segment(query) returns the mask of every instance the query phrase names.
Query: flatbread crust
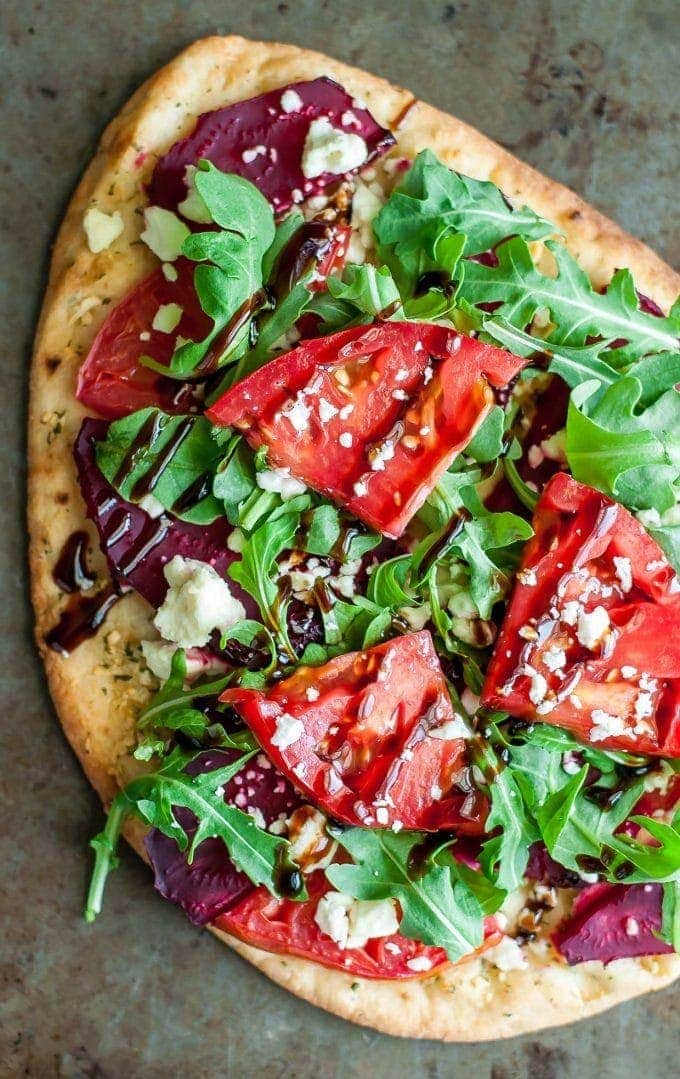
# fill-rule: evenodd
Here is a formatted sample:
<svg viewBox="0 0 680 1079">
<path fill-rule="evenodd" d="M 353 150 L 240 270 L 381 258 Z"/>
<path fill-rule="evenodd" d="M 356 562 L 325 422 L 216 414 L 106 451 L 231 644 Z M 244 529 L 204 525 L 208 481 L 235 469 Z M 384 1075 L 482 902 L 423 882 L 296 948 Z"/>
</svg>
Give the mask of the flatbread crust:
<svg viewBox="0 0 680 1079">
<path fill-rule="evenodd" d="M 596 286 L 604 285 L 617 267 L 630 266 L 639 288 L 667 310 L 680 289 L 680 276 L 649 250 L 568 190 L 527 166 L 475 130 L 383 80 L 314 52 L 286 45 L 251 42 L 232 36 L 197 41 L 143 85 L 105 131 L 99 149 L 76 190 L 57 239 L 32 362 L 29 431 L 29 497 L 30 563 L 37 638 L 60 721 L 93 786 L 106 804 L 127 776 L 136 713 L 150 693 L 150 677 L 139 670 L 138 641 L 153 633 L 146 603 L 131 593 L 115 606 L 101 632 L 65 659 L 44 648 L 44 635 L 55 623 L 65 601 L 52 579 L 52 569 L 64 541 L 74 528 L 87 528 L 103 579 L 107 574 L 92 524 L 85 521 L 71 447 L 85 412 L 74 396 L 77 371 L 108 311 L 157 263 L 139 241 L 144 186 L 158 157 L 192 128 L 197 114 L 299 80 L 329 74 L 366 103 L 380 122 L 396 130 L 400 147 L 408 157 L 427 146 L 448 164 L 476 178 L 494 180 L 512 199 L 525 202 L 557 224 Z M 304 960 L 263 952 L 216 930 L 215 934 L 271 978 L 297 995 L 343 1017 L 387 1033 L 455 1041 L 489 1040 L 566 1023 L 601 1011 L 631 997 L 663 987 L 680 974 L 680 956 L 662 956 L 570 967 L 555 960 L 544 944 L 527 947 L 528 968 L 506 972 L 475 958 L 435 976 L 406 982 L 369 981 Z M 123 215 L 124 231 L 111 247 L 95 256 L 88 250 L 82 225 L 84 212 L 91 206 Z M 133 825 L 127 836 L 141 854 L 141 830 Z"/>
</svg>

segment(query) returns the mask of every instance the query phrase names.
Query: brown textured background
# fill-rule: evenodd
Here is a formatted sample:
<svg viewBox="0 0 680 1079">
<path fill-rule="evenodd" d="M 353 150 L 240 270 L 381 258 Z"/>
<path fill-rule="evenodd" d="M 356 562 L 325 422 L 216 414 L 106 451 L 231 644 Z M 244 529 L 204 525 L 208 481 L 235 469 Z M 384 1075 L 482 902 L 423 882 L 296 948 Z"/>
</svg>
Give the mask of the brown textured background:
<svg viewBox="0 0 680 1079">
<path fill-rule="evenodd" d="M 46 271 L 47 252 L 68 197 L 105 124 L 142 80 L 192 39 L 217 31 L 292 42 L 329 52 L 407 86 L 419 96 L 471 122 L 548 174 L 572 186 L 677 265 L 679 258 L 675 195 L 679 101 L 677 7 L 673 0 L 458 2 L 339 0 L 280 3 L 244 0 L 3 2 L 0 12 L 2 67 L 0 198 L 3 274 L 0 360 L 4 406 L 0 412 L 0 573 L 0 676 L 3 681 L 0 770 L 2 860 L 0 864 L 0 1075 L 108 1079 L 186 1075 L 194 1078 L 267 1076 L 303 1079 L 417 1076 L 485 1079 L 668 1076 L 678 1071 L 677 988 L 640 1000 L 580 1025 L 493 1045 L 460 1047 L 400 1041 L 354 1027 L 301 1003 L 277 988 L 154 895 L 146 870 L 127 850 L 110 884 L 105 912 L 94 928 L 82 923 L 80 911 L 88 866 L 87 839 L 99 827 L 100 811 L 56 725 L 32 643 L 24 570 L 24 434 L 26 367 Z"/>
</svg>

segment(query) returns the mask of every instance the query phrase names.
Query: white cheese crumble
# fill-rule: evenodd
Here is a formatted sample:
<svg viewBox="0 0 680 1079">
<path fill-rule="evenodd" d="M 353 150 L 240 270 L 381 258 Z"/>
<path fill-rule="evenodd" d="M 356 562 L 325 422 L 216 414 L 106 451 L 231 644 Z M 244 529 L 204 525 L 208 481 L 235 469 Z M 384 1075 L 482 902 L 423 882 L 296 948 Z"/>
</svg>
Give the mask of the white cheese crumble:
<svg viewBox="0 0 680 1079">
<path fill-rule="evenodd" d="M 301 110 L 303 106 L 303 101 L 299 94 L 294 89 L 288 89 L 283 92 L 280 102 L 281 108 L 285 113 L 293 113 Z"/>
<path fill-rule="evenodd" d="M 420 632 L 431 619 L 431 605 L 427 602 L 421 606 L 417 607 L 406 606 L 399 609 L 398 613 L 407 623 L 412 631 Z"/>
<path fill-rule="evenodd" d="M 289 824 L 288 838 L 290 842 L 289 852 L 292 859 L 307 873 L 320 869 L 324 869 L 332 862 L 337 846 L 337 841 L 331 841 L 326 831 L 327 818 L 318 809 L 307 806 L 302 814 L 294 813 Z M 301 816 L 302 822 L 298 823 Z"/>
<path fill-rule="evenodd" d="M 171 333 L 175 330 L 182 318 L 183 310 L 180 305 L 173 303 L 168 303 L 158 307 L 152 323 L 152 329 L 159 332 L 167 333 Z"/>
<path fill-rule="evenodd" d="M 165 640 L 173 642 L 183 648 L 201 647 L 207 644 L 212 631 L 217 628 L 222 632 L 246 616 L 243 604 L 232 595 L 228 584 L 210 565 L 204 562 L 176 555 L 164 568 L 164 575 L 170 587 L 163 603 L 155 615 L 154 624 Z"/>
<path fill-rule="evenodd" d="M 153 494 L 149 493 L 141 498 L 137 505 L 154 519 L 159 518 L 164 512 L 164 506 Z"/>
<path fill-rule="evenodd" d="M 471 739 L 472 733 L 462 716 L 458 713 L 454 713 L 454 718 L 447 721 L 438 727 L 429 729 L 427 733 L 428 737 L 444 740 L 463 739 Z"/>
<path fill-rule="evenodd" d="M 182 216 L 197 223 L 207 224 L 212 222 L 212 217 L 204 201 L 195 186 L 195 177 L 197 169 L 196 165 L 188 165 L 185 170 L 184 180 L 187 190 L 187 194 L 184 200 L 178 204 L 177 209 Z"/>
<path fill-rule="evenodd" d="M 244 150 L 242 153 L 242 159 L 245 164 L 249 164 L 256 160 L 257 157 L 266 155 L 267 149 L 265 146 L 260 144 L 252 148 Z"/>
<path fill-rule="evenodd" d="M 613 561 L 617 578 L 621 586 L 622 592 L 630 592 L 633 586 L 632 569 L 630 558 L 622 556 L 614 556 Z"/>
<path fill-rule="evenodd" d="M 486 952 L 483 957 L 486 961 L 491 963 L 498 969 L 505 972 L 527 967 L 527 960 L 516 940 L 505 935 L 498 945 Z"/>
<path fill-rule="evenodd" d="M 566 661 L 566 655 L 565 650 L 553 645 L 543 653 L 542 658 L 545 665 L 551 672 L 556 672 L 565 667 Z"/>
<path fill-rule="evenodd" d="M 303 483 L 291 475 L 289 467 L 281 467 L 262 471 L 256 473 L 256 483 L 263 490 L 280 494 L 284 501 L 304 493 L 307 489 Z"/>
<path fill-rule="evenodd" d="M 342 949 L 363 947 L 369 939 L 391 935 L 398 931 L 399 924 L 394 901 L 389 899 L 374 901 L 356 900 L 340 892 L 330 891 L 319 900 L 314 916 L 315 921 L 321 931 L 332 939 Z"/>
<path fill-rule="evenodd" d="M 633 732 L 627 729 L 625 721 L 621 717 L 608 713 L 601 709 L 594 709 L 591 714 L 591 718 L 593 722 L 589 735 L 590 742 L 595 742 L 602 741 L 611 737 L 619 737 L 625 735 L 633 738 Z"/>
<path fill-rule="evenodd" d="M 275 731 L 271 738 L 271 744 L 282 750 L 288 747 L 298 741 L 304 733 L 304 725 L 301 720 L 296 718 L 285 712 L 276 718 L 275 727 Z"/>
<path fill-rule="evenodd" d="M 367 145 L 359 135 L 334 128 L 327 117 L 322 117 L 311 122 L 304 145 L 301 164 L 302 172 L 305 178 L 310 179 L 328 173 L 339 175 L 360 167 L 367 159 Z"/>
<path fill-rule="evenodd" d="M 424 955 L 416 956 L 406 961 L 406 965 L 412 972 L 420 973 L 428 971 L 432 968 L 432 960 L 428 957 Z"/>
<path fill-rule="evenodd" d="M 353 444 L 353 438 L 351 433 L 347 432 L 342 432 L 339 437 L 339 444 L 344 448 L 351 448 Z"/>
<path fill-rule="evenodd" d="M 286 417 L 296 432 L 301 433 L 305 431 L 308 427 L 311 411 L 311 407 L 306 404 L 302 396 L 298 396 L 296 400 L 288 405 L 282 410 L 282 414 Z"/>
<path fill-rule="evenodd" d="M 96 254 L 106 249 L 120 236 L 124 229 L 124 224 L 120 211 L 115 211 L 110 215 L 94 207 L 90 207 L 85 213 L 83 219 L 83 226 L 86 234 L 88 246 L 91 252 Z"/>
<path fill-rule="evenodd" d="M 597 606 L 591 611 L 579 610 L 577 621 L 577 639 L 585 648 L 592 650 L 598 645 L 609 628 L 610 622 L 607 610 L 601 606 Z"/>
<path fill-rule="evenodd" d="M 547 681 L 539 671 L 527 664 L 523 669 L 523 673 L 530 679 L 529 698 L 534 705 L 538 705 L 545 699 L 548 689 Z"/>
<path fill-rule="evenodd" d="M 322 423 L 326 423 L 339 413 L 339 409 L 326 399 L 320 396 L 319 401 L 319 417 Z"/>
<path fill-rule="evenodd" d="M 571 600 L 565 603 L 560 616 L 562 622 L 570 626 L 575 626 L 577 622 L 579 614 L 582 608 L 578 601 L 574 600 Z"/>
<path fill-rule="evenodd" d="M 157 206 L 149 206 L 144 211 L 145 228 L 140 235 L 141 239 L 159 259 L 166 263 L 170 263 L 177 259 L 181 252 L 184 241 L 190 234 L 190 230 L 185 223 L 180 220 L 174 212 Z"/>
</svg>

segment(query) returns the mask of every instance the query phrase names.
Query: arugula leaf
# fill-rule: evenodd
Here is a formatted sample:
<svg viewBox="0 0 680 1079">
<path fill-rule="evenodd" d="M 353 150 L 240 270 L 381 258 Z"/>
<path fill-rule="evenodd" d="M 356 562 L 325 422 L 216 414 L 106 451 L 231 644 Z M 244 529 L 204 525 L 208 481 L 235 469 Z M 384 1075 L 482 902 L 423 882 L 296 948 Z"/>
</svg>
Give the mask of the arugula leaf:
<svg viewBox="0 0 680 1079">
<path fill-rule="evenodd" d="M 187 775 L 186 768 L 196 756 L 175 749 L 160 765 L 157 770 L 134 779 L 114 798 L 104 830 L 92 840 L 95 862 L 85 909 L 85 919 L 91 922 L 100 911 L 106 878 L 116 863 L 116 847 L 124 822 L 132 816 L 157 829 L 176 842 L 181 851 L 187 850 L 190 865 L 198 845 L 207 838 L 222 839 L 233 862 L 256 885 L 263 884 L 277 896 L 277 867 L 289 848 L 287 841 L 259 828 L 252 816 L 224 802 L 222 789 L 254 754 L 250 752 L 224 767 L 194 776 Z M 188 808 L 199 821 L 192 841 L 173 813 L 176 807 Z M 303 893 L 296 898 L 307 898 Z"/>
<path fill-rule="evenodd" d="M 256 472 L 253 452 L 242 437 L 234 434 L 226 447 L 226 452 L 217 466 L 213 482 L 213 495 L 223 503 L 226 516 L 231 524 L 239 524 L 240 508 L 246 500 L 256 492 L 260 491 L 256 483 Z"/>
<path fill-rule="evenodd" d="M 411 606 L 417 600 L 408 584 L 412 566 L 412 557 L 408 555 L 402 555 L 379 563 L 369 578 L 368 591 L 368 598 L 380 606 L 394 610 L 404 606 Z"/>
<path fill-rule="evenodd" d="M 287 604 L 279 602 L 279 590 L 273 578 L 277 558 L 285 550 L 291 548 L 299 525 L 299 513 L 289 510 L 276 517 L 271 517 L 245 538 L 240 560 L 231 564 L 228 571 L 230 576 L 255 599 L 260 610 L 263 621 L 294 662 L 297 659 L 288 638 L 286 623 Z"/>
<path fill-rule="evenodd" d="M 546 356 L 550 357 L 549 372 L 560 376 L 572 389 L 590 379 L 597 378 L 604 387 L 617 381 L 620 373 L 600 356 L 608 346 L 608 341 L 603 340 L 589 345 L 579 346 L 560 345 L 529 334 L 501 318 L 492 317 L 483 319 L 482 326 L 485 333 L 516 355 L 525 357 Z"/>
<path fill-rule="evenodd" d="M 326 875 L 333 886 L 345 894 L 364 900 L 397 899 L 403 912 L 399 931 L 406 936 L 426 943 L 443 947 L 453 962 L 479 947 L 483 939 L 483 907 L 470 886 L 469 874 L 462 875 L 452 858 L 443 866 L 431 858 L 418 875 L 408 868 L 414 850 L 425 838 L 423 833 L 409 832 L 398 834 L 384 830 L 357 828 L 340 829 L 329 826 L 329 832 L 352 857 L 355 864 L 335 864 L 326 869 Z"/>
<path fill-rule="evenodd" d="M 477 755 L 476 763 L 483 773 L 489 776 L 488 790 L 491 802 L 491 807 L 485 826 L 487 833 L 499 827 L 500 833 L 486 840 L 482 846 L 480 862 L 486 874 L 499 887 L 508 891 L 514 890 L 522 883 L 529 856 L 529 847 L 541 836 L 535 822 L 529 814 L 513 769 L 503 767 L 491 746 L 486 744 Z"/>
<path fill-rule="evenodd" d="M 494 406 L 488 414 L 466 448 L 465 454 L 480 463 L 491 462 L 503 454 L 504 448 L 505 418 L 505 410 L 500 406 Z"/>
<path fill-rule="evenodd" d="M 337 508 L 329 503 L 323 503 L 311 511 L 304 542 L 304 548 L 308 553 L 324 556 L 330 554 L 339 539 L 341 531 L 340 514 Z"/>
<path fill-rule="evenodd" d="M 627 818 L 643 791 L 644 783 L 642 777 L 623 791 L 614 805 L 604 809 L 587 797 L 584 788 L 589 769 L 585 766 L 534 810 L 535 817 L 541 832 L 541 836 L 553 858 L 567 868 L 578 872 L 583 866 L 582 857 L 600 858 L 604 845 L 611 846 L 615 831 Z"/>
<path fill-rule="evenodd" d="M 439 161 L 431 151 L 425 150 L 420 153 L 373 223 L 380 256 L 389 266 L 398 265 L 402 277 L 413 283 L 422 272 L 420 254 L 423 248 L 432 250 L 435 240 L 443 233 L 463 233 L 466 237 L 466 256 L 487 251 L 509 236 L 517 235 L 532 239 L 540 239 L 555 232 L 554 226 L 526 207 L 513 209 L 493 183 L 476 180 L 455 172 Z"/>
<path fill-rule="evenodd" d="M 659 846 L 641 842 L 636 838 L 625 834 L 613 836 L 609 845 L 620 854 L 620 858 L 608 865 L 608 876 L 616 882 L 622 878 L 616 872 L 627 870 L 628 866 L 635 867 L 625 872 L 625 883 L 634 883 L 652 880 L 663 882 L 680 881 L 680 811 L 670 824 L 644 816 L 632 816 L 630 822 L 641 825 Z"/>
<path fill-rule="evenodd" d="M 168 367 L 164 367 L 147 357 L 142 360 L 148 366 L 172 377 L 182 378 L 192 373 L 205 357 L 209 348 L 235 315 L 262 286 L 262 259 L 275 237 L 273 212 L 268 202 L 253 184 L 239 176 L 223 173 L 208 161 L 201 160 L 193 178 L 195 187 L 220 230 L 194 233 L 185 238 L 181 252 L 191 260 L 209 265 L 199 265 L 194 272 L 194 286 L 203 311 L 213 320 L 214 326 L 201 342 L 182 342 L 176 347 Z M 217 366 L 238 357 L 248 345 L 251 319 L 246 318 L 235 338 L 219 358 Z"/>
<path fill-rule="evenodd" d="M 135 502 L 135 488 L 138 481 L 158 469 L 160 473 L 151 493 L 165 508 L 184 520 L 199 524 L 208 524 L 223 514 L 222 504 L 209 492 L 210 478 L 223 452 L 211 436 L 211 426 L 203 417 L 171 416 L 153 408 L 145 408 L 111 423 L 105 439 L 96 445 L 96 461 L 102 473 L 123 498 Z M 195 504 L 186 509 L 174 509 L 185 493 L 204 478 L 208 485 L 208 493 Z M 141 432 L 153 423 L 155 436 L 137 448 L 136 441 Z"/>
<path fill-rule="evenodd" d="M 368 316 L 369 320 L 395 305 L 401 305 L 400 294 L 387 266 L 378 268 L 368 263 L 359 265 L 350 264 L 346 267 L 341 278 L 330 276 L 327 281 L 328 292 L 334 299 L 344 301 L 352 312 L 352 320 L 360 316 Z M 366 321 L 365 317 L 360 321 Z"/>
<path fill-rule="evenodd" d="M 557 275 L 553 277 L 541 273 L 536 267 L 525 239 L 517 235 L 496 248 L 498 267 L 467 261 L 459 295 L 472 305 L 496 303 L 501 305 L 494 313 L 494 321 L 507 323 L 523 331 L 531 322 L 538 310 L 547 308 L 555 327 L 546 340 L 548 346 L 584 347 L 593 337 L 608 340 L 625 339 L 626 345 L 616 349 L 617 363 L 629 362 L 651 352 L 676 349 L 680 330 L 680 312 L 661 319 L 640 310 L 632 278 L 628 270 L 617 271 L 604 294 L 594 290 L 586 273 L 561 244 L 548 240 L 545 244 L 556 260 Z"/>
<path fill-rule="evenodd" d="M 680 477 L 680 395 L 673 385 L 666 389 L 651 403 L 638 410 L 644 392 L 639 378 L 624 376 L 600 395 L 600 384 L 593 380 L 584 383 L 572 391 L 569 405 L 566 434 L 566 454 L 574 477 L 598 488 L 633 509 L 654 508 L 662 512 L 676 503 L 676 486 Z"/>
<path fill-rule="evenodd" d="M 680 953 L 680 881 L 675 880 L 664 885 L 663 893 L 661 938 L 671 945 L 676 952 Z"/>
</svg>

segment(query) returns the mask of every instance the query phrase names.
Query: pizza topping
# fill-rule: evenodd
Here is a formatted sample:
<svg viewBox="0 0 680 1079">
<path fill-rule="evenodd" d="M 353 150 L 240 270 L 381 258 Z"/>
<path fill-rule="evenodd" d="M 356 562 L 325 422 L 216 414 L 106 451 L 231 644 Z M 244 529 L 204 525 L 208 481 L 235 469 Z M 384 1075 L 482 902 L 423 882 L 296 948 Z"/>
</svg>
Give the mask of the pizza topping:
<svg viewBox="0 0 680 1079">
<path fill-rule="evenodd" d="M 465 742 L 456 733 L 455 717 L 429 633 L 407 635 L 360 653 L 344 654 L 321 668 L 302 668 L 266 692 L 241 688 L 225 690 L 222 700 L 234 706 L 281 770 L 331 816 L 347 823 L 373 827 L 437 828 L 478 831 L 483 804 L 460 782 L 466 769 Z M 308 688 L 317 689 L 319 696 L 308 697 Z"/>
<path fill-rule="evenodd" d="M 164 567 L 164 575 L 169 587 L 162 605 L 155 615 L 154 624 L 165 640 L 175 643 L 184 649 L 206 646 L 214 629 L 218 629 L 222 633 L 245 617 L 245 609 L 242 603 L 233 597 L 228 584 L 210 564 L 176 554 Z"/>
<path fill-rule="evenodd" d="M 86 234 L 88 246 L 91 252 L 96 254 L 108 248 L 122 233 L 124 229 L 124 222 L 119 211 L 108 214 L 95 207 L 91 207 L 85 213 L 83 220 L 83 226 Z"/>
<path fill-rule="evenodd" d="M 173 211 L 186 197 L 185 169 L 203 159 L 211 161 L 221 170 L 242 176 L 256 185 L 279 213 L 303 198 L 318 194 L 341 176 L 353 171 L 384 153 L 395 142 L 390 132 L 380 126 L 366 108 L 353 105 L 350 95 L 328 77 L 322 77 L 263 94 L 255 98 L 203 114 L 190 135 L 177 143 L 158 161 L 149 186 L 150 202 Z"/>
<path fill-rule="evenodd" d="M 576 899 L 570 917 L 560 925 L 553 937 L 556 947 L 570 965 L 596 960 L 605 964 L 623 958 L 672 953 L 673 948 L 659 937 L 662 924 L 662 889 L 660 885 L 647 883 L 627 886 L 607 884 L 596 884 L 582 890 Z"/>
<path fill-rule="evenodd" d="M 314 489 L 322 491 L 386 535 L 398 536 L 460 450 L 464 449 L 492 406 L 492 386 L 503 386 L 518 370 L 522 362 L 503 352 L 439 327 L 415 323 L 380 323 L 306 343 L 266 365 L 222 396 L 206 413 L 214 424 L 238 426 L 254 446 L 266 445 L 272 460 Z"/>
<path fill-rule="evenodd" d="M 483 702 L 525 719 L 538 717 L 562 726 L 603 747 L 680 757 L 680 654 L 673 629 L 680 615 L 680 597 L 674 587 L 676 577 L 656 544 L 628 512 L 599 493 L 560 473 L 549 482 L 537 507 L 534 523 L 535 534 L 524 553 L 524 577 L 519 577 L 485 682 Z M 526 584 L 527 571 L 537 578 L 538 585 Z"/>
</svg>

